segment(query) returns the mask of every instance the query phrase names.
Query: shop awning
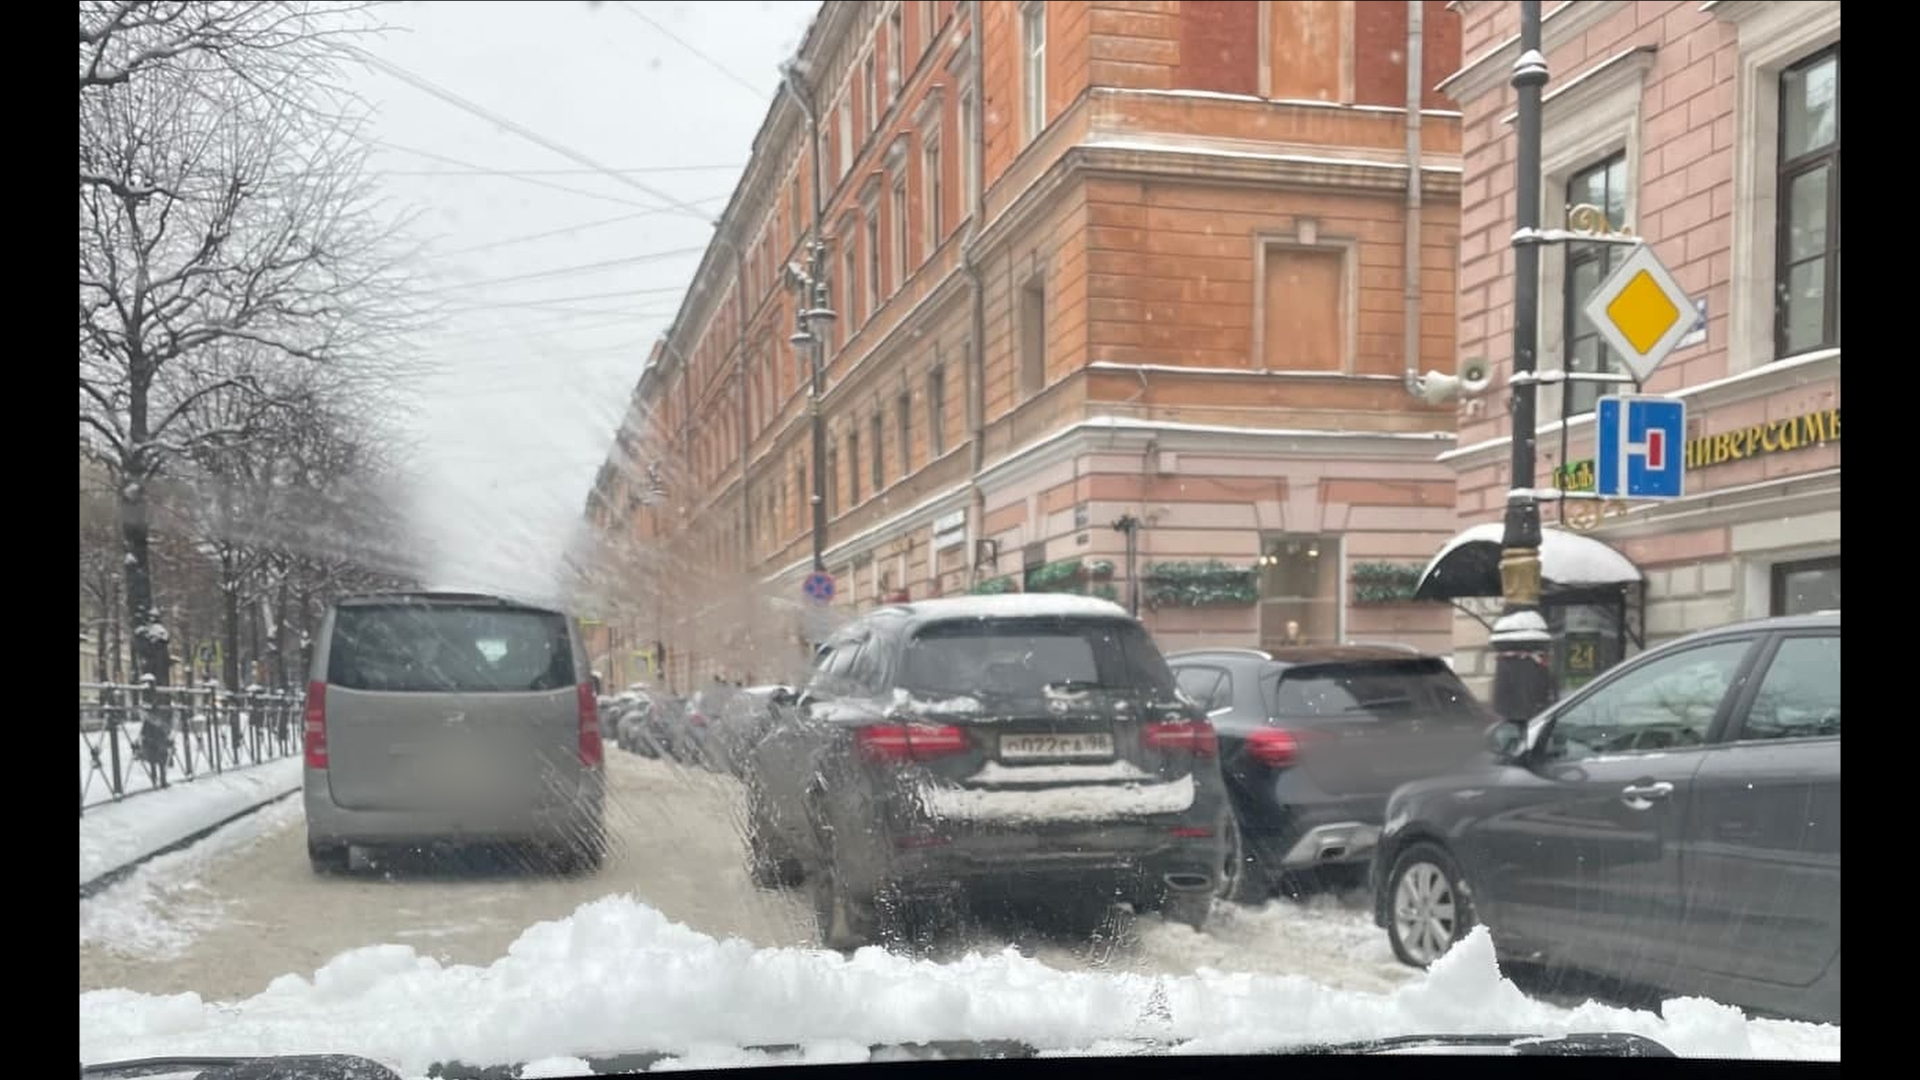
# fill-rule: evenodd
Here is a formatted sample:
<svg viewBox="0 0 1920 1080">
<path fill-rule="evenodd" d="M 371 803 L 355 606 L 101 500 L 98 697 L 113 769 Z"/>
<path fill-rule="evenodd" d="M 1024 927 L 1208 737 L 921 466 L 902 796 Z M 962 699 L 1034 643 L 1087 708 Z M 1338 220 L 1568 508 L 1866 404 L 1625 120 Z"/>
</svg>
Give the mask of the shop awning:
<svg viewBox="0 0 1920 1080">
<path fill-rule="evenodd" d="M 1425 567 L 1415 590 L 1415 599 L 1449 601 L 1473 597 L 1497 597 L 1503 594 L 1499 569 L 1503 523 L 1495 522 L 1472 527 L 1453 537 Z M 1573 590 L 1640 583 L 1644 578 L 1639 569 L 1622 554 L 1594 538 L 1557 528 L 1542 527 L 1541 556 L 1542 595 Z"/>
</svg>

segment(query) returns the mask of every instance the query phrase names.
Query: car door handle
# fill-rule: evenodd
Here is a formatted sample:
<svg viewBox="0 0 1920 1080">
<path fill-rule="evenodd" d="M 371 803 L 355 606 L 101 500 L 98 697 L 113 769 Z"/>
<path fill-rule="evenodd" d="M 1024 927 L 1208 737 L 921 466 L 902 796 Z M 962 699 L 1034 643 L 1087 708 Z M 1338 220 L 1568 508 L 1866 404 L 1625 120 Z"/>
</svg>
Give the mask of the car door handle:
<svg viewBox="0 0 1920 1080">
<path fill-rule="evenodd" d="M 1671 782 L 1661 781 L 1644 785 L 1629 785 L 1622 790 L 1622 799 L 1629 802 L 1665 799 L 1672 794 L 1674 786 Z"/>
</svg>

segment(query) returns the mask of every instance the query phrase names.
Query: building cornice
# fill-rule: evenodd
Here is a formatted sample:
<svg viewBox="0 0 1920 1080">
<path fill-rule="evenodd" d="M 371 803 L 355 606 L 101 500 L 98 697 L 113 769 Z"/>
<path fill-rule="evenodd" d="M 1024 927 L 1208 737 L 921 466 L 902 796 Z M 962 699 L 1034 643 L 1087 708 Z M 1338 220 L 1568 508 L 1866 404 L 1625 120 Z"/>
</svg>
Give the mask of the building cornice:
<svg viewBox="0 0 1920 1080">
<path fill-rule="evenodd" d="M 1510 81 L 1519 51 L 1519 36 L 1515 34 L 1467 63 L 1457 72 L 1440 82 L 1436 88 L 1453 101 L 1463 105 Z M 1541 24 L 1542 46 L 1548 56 L 1626 5 L 1627 0 L 1569 0 L 1543 16 Z"/>
</svg>

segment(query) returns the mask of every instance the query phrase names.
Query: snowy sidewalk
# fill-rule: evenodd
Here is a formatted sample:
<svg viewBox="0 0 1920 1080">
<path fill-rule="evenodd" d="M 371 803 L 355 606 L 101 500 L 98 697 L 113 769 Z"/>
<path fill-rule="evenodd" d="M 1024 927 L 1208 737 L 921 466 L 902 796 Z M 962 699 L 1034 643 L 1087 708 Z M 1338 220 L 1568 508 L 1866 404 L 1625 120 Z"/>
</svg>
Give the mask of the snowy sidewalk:
<svg viewBox="0 0 1920 1080">
<path fill-rule="evenodd" d="M 144 792 L 124 801 L 88 808 L 80 820 L 80 882 L 83 886 L 101 875 L 155 852 L 233 816 L 300 789 L 303 759 L 294 756 L 239 770 L 204 776 L 157 791 Z"/>
</svg>

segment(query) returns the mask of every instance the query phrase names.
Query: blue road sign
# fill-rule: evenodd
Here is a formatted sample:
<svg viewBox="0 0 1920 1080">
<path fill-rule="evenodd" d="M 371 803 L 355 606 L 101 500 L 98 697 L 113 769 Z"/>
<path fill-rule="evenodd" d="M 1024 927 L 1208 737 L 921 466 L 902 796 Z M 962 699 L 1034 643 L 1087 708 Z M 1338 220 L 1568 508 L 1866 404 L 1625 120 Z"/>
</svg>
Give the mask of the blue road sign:
<svg viewBox="0 0 1920 1080">
<path fill-rule="evenodd" d="M 1632 395 L 1601 396 L 1596 407 L 1597 450 L 1596 455 L 1596 491 L 1602 497 L 1620 499 L 1670 500 L 1683 496 L 1685 464 L 1685 403 L 1679 399 Z"/>
<path fill-rule="evenodd" d="M 829 604 L 835 595 L 835 582 L 832 576 L 824 571 L 814 571 L 803 581 L 803 592 L 806 597 L 819 604 Z"/>
</svg>

